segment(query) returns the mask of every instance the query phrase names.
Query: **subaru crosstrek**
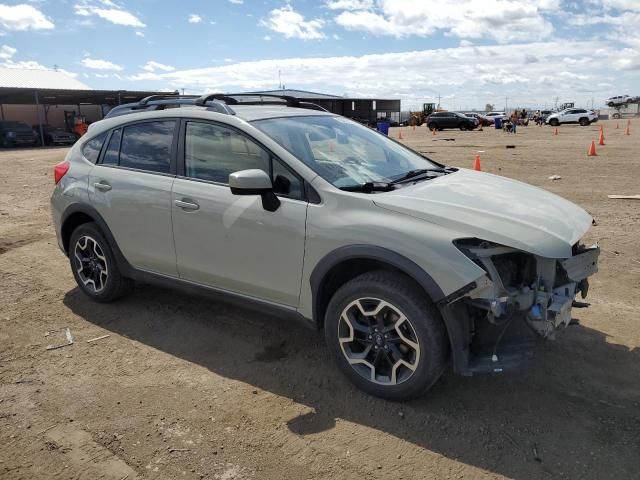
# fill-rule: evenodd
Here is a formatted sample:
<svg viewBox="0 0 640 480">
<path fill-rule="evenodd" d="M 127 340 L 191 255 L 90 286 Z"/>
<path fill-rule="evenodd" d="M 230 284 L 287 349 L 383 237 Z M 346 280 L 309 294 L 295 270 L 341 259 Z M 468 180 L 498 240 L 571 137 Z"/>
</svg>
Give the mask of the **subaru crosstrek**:
<svg viewBox="0 0 640 480">
<path fill-rule="evenodd" d="M 177 108 L 133 108 L 95 123 L 55 169 L 55 187 L 51 201 L 57 237 L 80 289 L 95 302 L 113 301 L 128 292 L 135 280 L 200 290 L 297 319 L 324 332 L 329 350 L 344 374 L 361 389 L 378 396 L 398 400 L 418 395 L 434 384 L 448 364 L 460 375 L 500 371 L 518 367 L 528 360 L 540 338 L 550 338 L 571 322 L 574 297 L 588 294 L 588 277 L 597 271 L 599 248 L 580 243 L 593 220 L 582 208 L 545 190 L 495 175 L 447 166 L 425 157 L 379 133 L 346 118 L 291 99 L 246 102 L 239 96 L 210 95 Z"/>
</svg>

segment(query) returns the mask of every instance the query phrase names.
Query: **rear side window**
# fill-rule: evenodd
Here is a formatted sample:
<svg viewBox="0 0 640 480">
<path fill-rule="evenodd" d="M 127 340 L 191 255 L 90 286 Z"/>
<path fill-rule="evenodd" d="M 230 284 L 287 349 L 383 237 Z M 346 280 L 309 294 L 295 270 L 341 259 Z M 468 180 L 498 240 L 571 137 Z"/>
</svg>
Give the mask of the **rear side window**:
<svg viewBox="0 0 640 480">
<path fill-rule="evenodd" d="M 106 133 L 102 133 L 85 143 L 82 149 L 82 153 L 85 158 L 92 163 L 96 163 L 106 137 Z"/>
<path fill-rule="evenodd" d="M 119 165 L 119 154 L 121 138 L 121 129 L 118 129 L 113 132 L 102 160 L 102 164 L 111 165 Z"/>
<path fill-rule="evenodd" d="M 171 150 L 175 125 L 175 121 L 158 121 L 131 125 L 125 127 L 122 135 L 119 166 L 161 173 L 170 173 L 170 164 Z"/>
</svg>

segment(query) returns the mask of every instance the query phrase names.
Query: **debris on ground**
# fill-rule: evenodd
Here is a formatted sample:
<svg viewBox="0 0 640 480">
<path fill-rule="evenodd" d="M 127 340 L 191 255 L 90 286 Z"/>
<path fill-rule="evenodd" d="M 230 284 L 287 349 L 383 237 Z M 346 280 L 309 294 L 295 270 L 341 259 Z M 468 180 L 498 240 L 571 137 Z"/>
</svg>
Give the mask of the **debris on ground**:
<svg viewBox="0 0 640 480">
<path fill-rule="evenodd" d="M 48 345 L 45 350 L 52 350 L 65 347 L 73 344 L 74 343 L 72 335 L 69 328 L 67 327 L 66 327 L 58 330 L 50 331 L 46 332 L 45 336 L 49 336 L 51 333 L 55 333 L 56 331 L 60 331 L 64 330 L 67 343 L 60 344 L 56 345 Z"/>
<path fill-rule="evenodd" d="M 559 175 L 553 175 L 549 177 L 547 177 L 551 180 L 559 180 L 563 178 Z"/>
<path fill-rule="evenodd" d="M 107 335 L 104 335 L 87 340 L 87 343 L 91 343 L 110 337 L 110 335 L 109 334 L 105 334 Z"/>
<path fill-rule="evenodd" d="M 633 199 L 640 200 L 640 195 L 608 195 L 608 198 L 613 199 Z"/>
</svg>

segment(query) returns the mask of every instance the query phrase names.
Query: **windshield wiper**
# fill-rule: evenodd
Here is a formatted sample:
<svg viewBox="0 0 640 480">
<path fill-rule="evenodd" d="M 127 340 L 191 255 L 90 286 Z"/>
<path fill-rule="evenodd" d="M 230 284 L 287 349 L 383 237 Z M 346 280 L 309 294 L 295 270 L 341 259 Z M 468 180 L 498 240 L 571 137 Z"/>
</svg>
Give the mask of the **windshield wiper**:
<svg viewBox="0 0 640 480">
<path fill-rule="evenodd" d="M 449 173 L 448 171 L 442 168 L 432 168 L 428 169 L 420 169 L 412 170 L 406 173 L 400 177 L 389 183 L 396 184 L 405 182 L 411 180 L 416 179 L 419 177 L 425 176 L 432 173 L 439 174 Z M 436 175 L 434 176 L 440 176 Z"/>
<path fill-rule="evenodd" d="M 362 184 L 339 187 L 341 190 L 355 192 L 369 193 L 377 191 L 383 192 L 390 191 L 395 189 L 394 183 L 376 182 L 366 182 Z"/>
</svg>

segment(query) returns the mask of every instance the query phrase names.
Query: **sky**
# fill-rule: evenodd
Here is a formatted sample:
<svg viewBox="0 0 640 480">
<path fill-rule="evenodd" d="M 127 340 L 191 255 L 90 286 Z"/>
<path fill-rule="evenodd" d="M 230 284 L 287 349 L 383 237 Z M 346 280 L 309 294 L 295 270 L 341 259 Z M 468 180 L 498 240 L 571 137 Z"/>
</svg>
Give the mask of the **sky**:
<svg viewBox="0 0 640 480">
<path fill-rule="evenodd" d="M 556 103 L 574 101 L 578 106 L 601 107 L 607 97 L 623 94 L 640 95 L 640 0 L 190 0 L 170 1 L 148 0 L 121 1 L 109 0 L 27 0 L 0 4 L 0 66 L 23 68 L 55 68 L 65 71 L 93 89 L 178 90 L 188 93 L 229 92 L 290 88 L 357 97 L 401 98 L 404 110 L 439 99 L 443 108 L 456 109 L 484 108 L 488 102 L 498 109 L 506 107 L 551 107 Z"/>
</svg>

